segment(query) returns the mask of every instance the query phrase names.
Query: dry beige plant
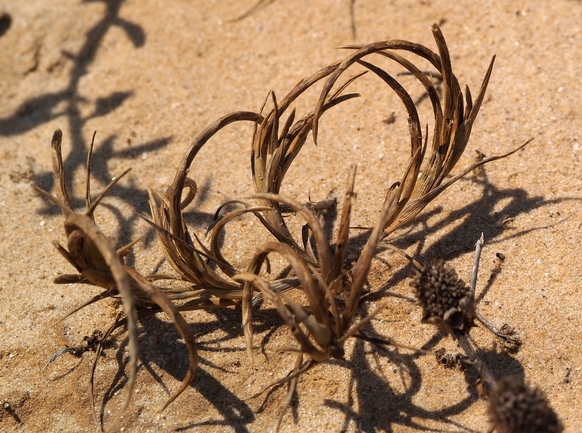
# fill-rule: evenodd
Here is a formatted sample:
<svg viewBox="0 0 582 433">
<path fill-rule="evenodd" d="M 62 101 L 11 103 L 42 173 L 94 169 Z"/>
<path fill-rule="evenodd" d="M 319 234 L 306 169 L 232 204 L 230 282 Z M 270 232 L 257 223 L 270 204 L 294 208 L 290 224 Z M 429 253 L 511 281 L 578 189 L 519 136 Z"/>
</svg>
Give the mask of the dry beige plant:
<svg viewBox="0 0 582 433">
<path fill-rule="evenodd" d="M 508 156 L 523 148 L 529 141 L 505 154 L 484 159 L 451 175 L 466 148 L 492 72 L 492 59 L 475 102 L 467 86 L 464 95 L 453 71 L 447 44 L 437 24 L 432 29 L 438 53 L 422 45 L 402 40 L 394 40 L 347 47 L 354 51 L 342 61 L 330 65 L 301 81 L 280 101 L 270 92 L 272 107 L 267 114 L 244 111 L 234 112 L 219 119 L 200 133 L 185 153 L 172 182 L 164 194 L 148 191 L 152 220 L 167 260 L 185 285 L 178 288 L 161 288 L 123 264 L 123 257 L 132 245 L 116 251 L 95 225 L 92 216 L 99 201 L 118 179 L 114 180 L 92 204 L 89 183 L 90 153 L 87 166 L 87 213 L 74 213 L 64 182 L 60 130 L 53 136 L 53 164 L 56 197 L 41 191 L 63 210 L 69 250 L 57 245 L 58 250 L 76 269 L 79 275 L 58 277 L 57 282 L 86 282 L 106 289 L 88 303 L 111 296 L 121 296 L 126 318 L 117 321 L 107 334 L 118 325 L 127 324 L 130 344 L 129 392 L 133 389 L 137 362 L 137 319 L 162 310 L 168 315 L 186 342 L 190 359 L 190 369 L 185 379 L 166 405 L 189 385 L 198 362 L 194 338 L 180 311 L 242 305 L 242 322 L 249 358 L 253 357 L 253 297 L 261 296 L 273 305 L 299 345 L 295 367 L 287 377 L 270 385 L 290 382 L 288 397 L 279 418 L 278 428 L 294 391 L 299 376 L 315 365 L 331 358 L 344 359 L 345 342 L 351 337 L 366 338 L 362 330 L 386 304 L 356 320 L 368 274 L 380 241 L 410 221 L 449 186 L 479 166 Z M 355 164 L 350 170 L 334 243 L 326 236 L 315 207 L 280 194 L 282 182 L 290 167 L 305 144 L 311 130 L 316 142 L 320 117 L 329 109 L 359 95 L 343 93 L 362 72 L 336 87 L 340 76 L 356 64 L 375 74 L 397 94 L 407 111 L 410 137 L 410 157 L 403 174 L 387 189 L 378 218 L 355 265 L 348 270 L 345 260 L 350 237 L 350 219 L 355 197 Z M 196 198 L 197 186 L 192 178 L 191 165 L 199 152 L 215 134 L 234 122 L 251 122 L 254 126 L 251 150 L 251 173 L 257 205 L 234 199 L 220 207 L 215 221 L 209 229 L 210 238 L 206 244 L 187 228 L 183 211 Z M 424 311 L 424 321 L 436 324 L 457 338 L 486 380 L 495 385 L 487 369 L 475 356 L 473 347 L 466 338 L 475 318 L 488 324 L 476 311 L 474 303 L 474 280 L 469 288 L 442 262 L 423 267 L 418 264 L 419 276 L 415 283 Z M 246 269 L 238 270 L 221 254 L 219 237 L 231 221 L 249 212 L 254 215 L 275 239 L 259 248 Z M 430 100 L 434 116 L 434 128 L 430 145 L 427 131 L 424 136 L 418 111 L 408 91 L 389 73 L 364 59 L 373 54 L 388 58 L 410 73 L 424 88 Z M 292 106 L 305 91 L 321 80 L 324 84 L 315 109 L 298 119 Z M 442 96 L 426 73 L 402 55 L 403 51 L 428 61 L 442 78 Z M 290 270 L 284 278 L 267 276 L 263 269 L 272 253 L 282 257 Z M 293 237 L 284 217 L 285 212 L 294 212 L 306 222 L 302 244 Z M 296 288 L 302 291 L 307 302 L 303 304 L 287 290 Z M 218 218 L 225 206 L 234 204 L 238 206 Z M 494 328 L 498 335 L 510 338 Z M 437 282 L 440 290 L 433 290 Z"/>
<path fill-rule="evenodd" d="M 434 23 L 432 30 L 439 54 L 422 45 L 404 40 L 392 40 L 373 43 L 363 46 L 345 46 L 356 51 L 344 59 L 328 78 L 316 106 L 313 121 L 314 140 L 317 140 L 319 114 L 324 107 L 327 96 L 340 76 L 354 64 L 361 64 L 379 77 L 392 88 L 401 100 L 408 114 L 409 131 L 411 143 L 410 156 L 410 169 L 407 176 L 402 182 L 397 203 L 383 220 L 385 237 L 410 221 L 444 190 L 479 166 L 508 156 L 524 148 L 531 140 L 505 154 L 484 159 L 464 169 L 457 175 L 447 178 L 465 150 L 476 118 L 484 97 L 491 74 L 494 62 L 493 58 L 486 73 L 478 95 L 474 103 L 470 91 L 467 86 L 464 97 L 458 81 L 453 72 L 449 51 L 443 35 L 438 25 Z M 392 60 L 403 67 L 420 82 L 425 89 L 431 102 L 434 115 L 434 129 L 428 157 L 426 156 L 428 136 L 423 137 L 420 119 L 413 100 L 409 94 L 395 78 L 380 68 L 362 59 L 372 54 L 377 54 Z M 407 51 L 429 61 L 436 70 L 436 74 L 442 77 L 442 98 L 426 73 L 397 52 Z"/>
<path fill-rule="evenodd" d="M 163 292 L 134 270 L 124 265 L 123 258 L 129 251 L 134 242 L 118 250 L 114 249 L 110 241 L 98 228 L 93 217 L 96 207 L 105 195 L 129 170 L 113 180 L 92 203 L 90 193 L 90 169 L 92 146 L 87 160 L 86 197 L 87 210 L 83 213 L 75 213 L 66 187 L 61 146 L 63 133 L 58 129 L 53 136 L 51 145 L 52 149 L 53 173 L 56 197 L 37 187 L 37 191 L 57 205 L 61 210 L 65 218 L 64 226 L 67 239 L 67 248 L 62 247 L 59 243 L 53 242 L 60 254 L 77 270 L 78 274 L 62 275 L 55 279 L 55 283 L 82 283 L 102 287 L 104 291 L 73 311 L 69 315 L 94 302 L 109 297 L 121 297 L 129 338 L 129 374 L 128 395 L 126 399 L 125 408 L 129 403 L 134 386 L 138 360 L 137 323 L 139 310 L 151 309 L 164 311 L 172 321 L 184 340 L 189 352 L 190 367 L 186 376 L 179 388 L 169 399 L 164 407 L 176 398 L 191 382 L 198 362 L 198 357 L 194 337 L 185 320 L 174 305 Z M 120 323 L 117 321 L 108 332 L 107 336 Z M 98 359 L 96 356 L 94 368 Z"/>
<path fill-rule="evenodd" d="M 277 239 L 289 245 L 304 258 L 311 260 L 307 252 L 294 241 L 284 220 L 278 202 L 262 197 L 263 204 L 253 207 L 240 201 L 245 207 L 228 212 L 209 228 L 210 238 L 208 247 L 189 230 L 184 220 L 183 209 L 194 200 L 197 190 L 196 183 L 191 177 L 190 167 L 197 154 L 214 135 L 229 124 L 236 122 L 247 121 L 255 123 L 252 146 L 251 169 L 256 193 L 277 194 L 284 176 L 305 142 L 312 126 L 313 112 L 296 121 L 294 109 L 279 132 L 279 122 L 284 113 L 301 94 L 315 83 L 331 73 L 337 65 L 330 65 L 298 83 L 279 105 L 272 92 L 273 108 L 267 115 L 251 112 L 237 112 L 226 115 L 209 126 L 194 140 L 182 159 L 172 184 L 163 195 L 150 191 L 150 205 L 153 222 L 169 263 L 184 281 L 191 283 L 190 287 L 183 290 L 180 297 L 184 299 L 191 298 L 195 301 L 201 297 L 211 297 L 217 305 L 232 305 L 230 301 L 242 299 L 242 285 L 231 277 L 238 272 L 223 256 L 218 245 L 219 236 L 227 223 L 243 214 L 252 212 Z M 354 94 L 339 95 L 357 77 L 353 77 L 327 100 L 321 112 L 358 95 Z M 280 282 L 280 290 L 297 285 L 292 281 Z M 215 262 L 221 272 L 217 272 L 207 261 Z M 182 198 L 186 189 L 186 196 Z"/>
<path fill-rule="evenodd" d="M 193 142 L 185 154 L 176 173 L 174 180 L 163 195 L 149 191 L 151 211 L 154 225 L 163 248 L 166 259 L 183 280 L 193 284 L 183 291 L 182 297 L 196 299 L 203 295 L 208 294 L 216 299 L 229 300 L 240 299 L 242 292 L 239 284 L 227 277 L 235 273 L 232 265 L 216 256 L 194 235 L 200 247 L 196 247 L 184 220 L 182 210 L 194 200 L 197 192 L 197 186 L 194 180 L 188 177 L 191 164 L 198 153 L 211 137 L 226 126 L 234 122 L 244 121 L 259 122 L 264 118 L 259 114 L 250 112 L 236 112 L 223 117 L 206 128 Z M 206 262 L 209 257 L 218 265 L 225 275 L 219 273 Z M 185 189 L 188 191 L 186 197 L 181 199 Z M 215 236 L 210 245 L 215 245 Z"/>
</svg>

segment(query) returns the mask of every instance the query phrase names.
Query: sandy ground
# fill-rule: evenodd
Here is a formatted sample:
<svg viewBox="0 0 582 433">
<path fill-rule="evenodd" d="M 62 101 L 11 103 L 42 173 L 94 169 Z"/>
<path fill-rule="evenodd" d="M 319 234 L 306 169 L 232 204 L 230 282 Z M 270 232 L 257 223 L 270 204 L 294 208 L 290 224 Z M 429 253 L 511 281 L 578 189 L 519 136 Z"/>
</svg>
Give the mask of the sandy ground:
<svg viewBox="0 0 582 433">
<path fill-rule="evenodd" d="M 494 336 L 480 327 L 471 331 L 482 356 L 496 375 L 517 374 L 544 390 L 569 432 L 582 431 L 582 311 L 580 297 L 581 130 L 582 2 L 564 0 L 518 1 L 358 0 L 353 3 L 356 30 L 353 34 L 349 0 L 275 0 L 241 21 L 231 21 L 251 7 L 255 1 L 122 0 L 29 2 L 0 1 L 0 176 L 0 404 L 0 426 L 3 431 L 93 431 L 96 427 L 92 419 L 88 379 L 94 354 L 64 355 L 43 369 L 53 354 L 66 346 L 78 346 L 95 330 L 106 330 L 119 308 L 114 301 L 99 302 L 59 322 L 68 312 L 100 291 L 84 285 L 53 285 L 55 275 L 74 271 L 52 246 L 52 241 L 65 242 L 60 211 L 33 192 L 32 184 L 52 190 L 50 140 L 54 129 L 62 128 L 67 181 L 76 207 L 83 208 L 85 158 L 93 132 L 97 130 L 92 176 L 95 193 L 129 166 L 134 170 L 111 193 L 97 212 L 97 224 L 119 245 L 144 235 L 127 262 L 142 272 L 170 272 L 151 229 L 135 215 L 148 212 L 146 188 L 164 191 L 190 141 L 213 120 L 234 110 L 259 110 L 271 89 L 281 98 L 301 79 L 344 56 L 338 45 L 401 38 L 435 47 L 430 24 L 441 23 L 459 80 L 476 94 L 493 53 L 498 55 L 492 79 L 461 167 L 472 162 L 478 150 L 489 156 L 504 152 L 533 137 L 534 141 L 522 152 L 487 166 L 484 177 L 467 176 L 440 196 L 410 225 L 394 234 L 393 243 L 422 262 L 438 256 L 451 262 L 462 276 L 469 279 L 475 241 L 483 231 L 486 240 L 478 282 L 479 310 L 496 325 L 512 324 L 524 341 L 519 353 L 506 353 Z M 293 367 L 292 339 L 272 308 L 266 306 L 256 314 L 257 349 L 253 368 L 245 357 L 239 309 L 185 314 L 200 345 L 201 365 L 190 388 L 161 414 L 157 411 L 186 374 L 187 353 L 182 340 L 163 314 L 140 324 L 140 365 L 135 396 L 125 413 L 127 336 L 121 331 L 101 359 L 96 372 L 96 412 L 106 431 L 271 431 L 287 394 L 285 386 L 251 400 L 251 396 Z M 323 363 L 300 378 L 297 395 L 283 420 L 283 431 L 487 431 L 486 405 L 478 396 L 475 370 L 446 369 L 430 354 L 376 350 L 360 341 L 348 344 L 347 360 Z M 353 226 L 372 227 L 388 184 L 400 177 L 407 155 L 406 113 L 384 85 L 370 75 L 353 84 L 362 96 L 323 116 L 317 148 L 310 139 L 284 182 L 283 192 L 304 201 L 341 195 L 350 163 L 359 163 Z M 190 173 L 203 189 L 188 217 L 190 228 L 202 236 L 220 202 L 251 194 L 249 154 L 252 127 L 248 124 L 226 128 L 201 152 Z M 395 298 L 372 325 L 376 333 L 414 348 L 459 350 L 451 339 L 421 321 L 420 307 Z M 248 217 L 227 231 L 225 255 L 241 269 L 262 242 L 257 223 Z M 401 257 L 385 252 L 372 271 L 369 284 L 410 296 L 409 269 Z M 314 106 L 319 87 L 297 103 L 301 115 Z M 424 122 L 432 121 L 426 101 L 418 103 Z M 383 298 L 375 294 L 361 307 L 367 310 Z M 394 113 L 394 123 L 383 122 Z"/>
</svg>

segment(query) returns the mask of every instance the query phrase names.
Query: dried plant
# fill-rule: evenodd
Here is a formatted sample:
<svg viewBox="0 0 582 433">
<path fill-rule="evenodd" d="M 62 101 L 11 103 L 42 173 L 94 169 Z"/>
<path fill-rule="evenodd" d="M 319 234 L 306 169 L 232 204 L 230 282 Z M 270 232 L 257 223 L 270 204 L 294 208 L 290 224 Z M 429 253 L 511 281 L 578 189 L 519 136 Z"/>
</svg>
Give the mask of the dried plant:
<svg viewBox="0 0 582 433">
<path fill-rule="evenodd" d="M 276 0 L 259 0 L 254 4 L 247 10 L 243 13 L 237 17 L 231 20 L 231 22 L 236 22 L 241 21 L 259 11 L 265 8 Z M 350 16 L 352 37 L 355 39 L 356 37 L 356 26 L 354 8 L 355 0 L 350 0 Z"/>
<path fill-rule="evenodd" d="M 360 336 L 359 331 L 378 313 L 384 308 L 384 303 L 355 324 L 354 319 L 370 267 L 383 232 L 383 226 L 379 224 L 374 228 L 350 276 L 344 271 L 344 258 L 349 239 L 349 228 L 352 205 L 355 198 L 354 187 L 356 168 L 352 166 L 343 203 L 334 251 L 326 238 L 322 227 L 312 210 L 292 199 L 280 195 L 264 194 L 256 196 L 287 205 L 304 218 L 313 235 L 318 255 L 318 265 L 316 268 L 284 242 L 268 242 L 255 256 L 249 266 L 248 272 L 234 277 L 245 281 L 243 304 L 243 325 L 248 353 L 252 360 L 252 310 L 251 299 L 253 290 L 259 290 L 267 300 L 271 302 L 300 345 L 300 349 L 294 369 L 291 375 L 268 386 L 265 390 L 274 385 L 292 380 L 286 403 L 279 418 L 278 428 L 295 388 L 296 378 L 316 364 L 331 358 L 343 359 L 345 341 L 352 336 Z M 277 292 L 259 273 L 267 257 L 270 253 L 277 253 L 287 261 L 300 283 L 300 287 L 307 297 L 309 306 L 303 307 L 286 294 Z M 381 217 L 390 211 L 399 192 L 400 182 L 392 186 L 383 206 Z M 343 291 L 347 300 L 342 310 L 334 296 Z M 303 354 L 309 355 L 309 359 L 303 363 Z"/>
<path fill-rule="evenodd" d="M 189 351 L 190 367 L 186 377 L 177 391 L 170 398 L 164 407 L 172 401 L 186 388 L 193 378 L 198 360 L 194 338 L 186 322 L 174 305 L 162 291 L 132 269 L 124 266 L 123 258 L 129 251 L 134 242 L 116 251 L 109 240 L 97 227 L 93 217 L 95 209 L 103 197 L 128 170 L 110 183 L 95 201 L 91 202 L 90 189 L 90 168 L 93 142 L 87 160 L 86 192 L 85 196 L 87 208 L 86 212 L 82 214 L 74 212 L 65 182 L 61 145 L 62 141 L 62 131 L 56 130 L 52 139 L 53 174 L 56 197 L 37 187 L 37 191 L 57 205 L 62 211 L 65 218 L 64 225 L 68 243 L 66 248 L 55 242 L 56 249 L 77 270 L 78 274 L 60 276 L 55 279 L 55 283 L 85 283 L 104 288 L 103 292 L 73 311 L 69 315 L 89 304 L 108 297 L 121 296 L 129 338 L 129 373 L 128 394 L 125 404 L 125 408 L 129 403 L 135 383 L 138 353 L 137 330 L 138 306 L 144 309 L 162 310 L 168 315 L 183 338 Z"/>
<path fill-rule="evenodd" d="M 240 21 L 246 18 L 256 12 L 264 8 L 275 1 L 276 0 L 259 0 L 254 4 L 246 11 L 242 14 L 240 15 L 236 18 L 231 21 L 234 22 Z"/>
<path fill-rule="evenodd" d="M 300 375 L 317 364 L 333 358 L 344 359 L 346 341 L 353 336 L 381 345 L 391 342 L 366 337 L 362 329 L 386 306 L 385 302 L 360 319 L 356 319 L 366 281 L 380 241 L 410 221 L 443 191 L 468 173 L 488 162 L 509 156 L 526 146 L 531 140 L 503 155 L 482 159 L 452 175 L 453 170 L 465 150 L 491 75 L 494 59 L 490 63 L 475 102 L 467 86 L 464 95 L 453 71 L 447 45 L 437 24 L 432 29 L 438 53 L 422 45 L 402 40 L 394 40 L 347 48 L 355 50 L 342 61 L 330 65 L 301 81 L 279 102 L 272 91 L 260 112 L 238 111 L 222 117 L 202 131 L 186 151 L 171 184 L 163 195 L 149 190 L 149 202 L 154 226 L 168 262 L 186 285 L 182 287 L 162 288 L 153 283 L 154 276 L 146 278 L 123 263 L 133 243 L 117 250 L 95 224 L 93 214 L 101 199 L 127 171 L 112 181 L 93 202 L 90 193 L 90 151 L 88 156 L 85 200 L 88 209 L 83 213 L 74 212 L 65 184 L 61 151 L 62 132 L 56 131 L 52 141 L 53 173 L 56 197 L 38 188 L 42 194 L 60 207 L 64 215 L 67 248 L 55 243 L 59 252 L 74 266 L 79 274 L 58 276 L 56 283 L 88 283 L 105 289 L 76 310 L 107 297 L 121 298 L 125 318 L 120 314 L 98 344 L 91 379 L 91 394 L 96 363 L 104 343 L 118 327 L 127 326 L 129 338 L 129 379 L 127 405 L 134 387 L 138 353 L 137 320 L 161 311 L 166 313 L 185 341 L 189 354 L 189 370 L 178 389 L 166 402 L 165 407 L 190 385 L 199 360 L 194 337 L 180 311 L 216 308 L 242 304 L 242 323 L 248 357 L 253 360 L 253 300 L 262 297 L 273 305 L 299 346 L 294 368 L 286 377 L 271 384 L 267 388 L 289 382 L 289 391 L 278 420 L 277 430 L 290 402 Z M 316 208 L 333 204 L 305 204 L 281 194 L 283 179 L 305 144 L 311 130 L 316 143 L 320 117 L 329 109 L 359 94 L 342 94 L 361 73 L 336 86 L 340 75 L 357 64 L 375 74 L 395 92 L 403 104 L 408 116 L 411 155 L 399 182 L 389 185 L 379 216 L 355 265 L 348 270 L 345 262 L 350 236 L 350 218 L 355 199 L 356 165 L 351 166 L 334 243 L 326 237 Z M 561 431 L 561 425 L 551 410 L 545 411 L 540 393 L 508 382 L 497 382 L 479 357 L 468 333 L 478 320 L 506 342 L 519 346 L 520 341 L 509 332 L 497 329 L 478 312 L 475 303 L 475 288 L 483 239 L 477 243 L 471 283 L 467 285 L 445 261 L 434 261 L 424 266 L 411 259 L 418 271 L 413 284 L 423 312 L 422 322 L 434 324 L 457 339 L 467 356 L 493 392 L 490 412 L 493 425 L 498 432 L 520 431 L 521 426 L 545 426 L 551 431 Z M 205 244 L 185 225 L 184 210 L 196 198 L 197 186 L 190 171 L 194 159 L 211 138 L 228 125 L 237 122 L 251 122 L 254 126 L 251 150 L 251 171 L 256 205 L 233 199 L 219 207 L 214 223 L 208 228 L 209 240 Z M 222 255 L 219 238 L 229 223 L 247 213 L 254 214 L 275 239 L 260 247 L 244 271 L 238 270 Z M 409 93 L 391 74 L 363 59 L 372 54 L 386 57 L 402 67 L 422 85 L 431 102 L 434 118 L 434 129 L 429 147 L 428 127 L 424 135 L 415 103 Z M 324 84 L 315 109 L 297 120 L 292 106 L 305 91 L 321 80 Z M 442 81 L 442 97 L 424 71 L 402 55 L 402 50 L 429 61 Z M 283 278 L 266 276 L 263 269 L 273 253 L 282 258 L 290 270 Z M 302 244 L 293 237 L 285 218 L 288 212 L 294 212 L 305 221 Z M 544 414 L 542 424 L 530 424 L 532 410 L 539 407 Z M 303 305 L 288 289 L 300 289 L 307 300 Z M 264 115 L 263 110 L 270 97 L 272 108 Z M 232 204 L 238 205 L 234 210 L 222 211 Z M 513 412 L 523 407 L 527 406 L 518 416 Z"/>
<path fill-rule="evenodd" d="M 373 43 L 363 46 L 345 46 L 356 51 L 342 61 L 326 81 L 316 107 L 313 122 L 314 141 L 317 137 L 319 113 L 323 110 L 327 96 L 341 74 L 357 63 L 362 65 L 374 73 L 393 89 L 401 100 L 408 114 L 409 130 L 411 143 L 410 158 L 411 168 L 400 189 L 401 194 L 383 222 L 386 236 L 410 221 L 441 193 L 455 182 L 479 166 L 509 156 L 526 146 L 531 140 L 503 155 L 486 158 L 464 169 L 458 174 L 446 180 L 466 148 L 472 129 L 486 91 L 495 58 L 491 61 L 478 95 L 474 103 L 468 86 L 465 91 L 466 107 L 463 101 L 463 93 L 456 77 L 453 72 L 447 44 L 438 25 L 434 23 L 432 30 L 439 54 L 422 45 L 402 40 L 394 40 Z M 378 54 L 394 61 L 412 74 L 424 87 L 432 104 L 435 122 L 428 160 L 424 162 L 427 148 L 428 136 L 423 137 L 420 119 L 414 103 L 409 94 L 395 78 L 380 68 L 361 59 L 371 54 Z M 429 61 L 442 78 L 442 99 L 426 74 L 411 62 L 397 53 L 398 50 L 410 52 Z"/>
<path fill-rule="evenodd" d="M 485 364 L 479 358 L 469 336 L 470 329 L 475 325 L 475 320 L 479 321 L 488 329 L 497 336 L 501 338 L 511 347 L 516 348 L 521 344 L 521 340 L 516 336 L 510 327 L 508 333 L 496 328 L 479 313 L 475 304 L 475 293 L 480 257 L 484 241 L 482 234 L 476 245 L 475 257 L 470 284 L 469 286 L 459 277 L 454 269 L 442 260 L 434 260 L 428 266 L 424 266 L 407 256 L 416 268 L 416 274 L 411 284 L 416 291 L 416 295 L 423 310 L 422 322 L 433 324 L 454 337 L 490 388 L 495 387 L 495 379 Z"/>
</svg>

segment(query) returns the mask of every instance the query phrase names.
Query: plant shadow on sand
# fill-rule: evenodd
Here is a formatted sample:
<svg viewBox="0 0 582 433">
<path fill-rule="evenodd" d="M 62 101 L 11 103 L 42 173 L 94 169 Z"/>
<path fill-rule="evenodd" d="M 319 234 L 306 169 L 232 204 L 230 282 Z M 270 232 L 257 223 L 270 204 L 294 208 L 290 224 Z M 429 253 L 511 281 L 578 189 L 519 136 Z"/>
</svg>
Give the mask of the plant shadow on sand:
<svg viewBox="0 0 582 433">
<path fill-rule="evenodd" d="M 98 58 L 98 53 L 111 28 L 120 28 L 137 50 L 146 44 L 146 35 L 142 26 L 125 19 L 119 15 L 125 0 L 116 0 L 108 1 L 98 0 L 106 5 L 103 15 L 84 35 L 84 41 L 76 53 L 62 51 L 61 55 L 64 62 L 72 62 L 67 83 L 61 90 L 38 95 L 25 100 L 13 114 L 0 119 L 0 136 L 9 137 L 24 133 L 60 118 L 64 118 L 67 124 L 64 135 L 65 146 L 69 151 L 64 162 L 66 183 L 70 185 L 76 172 L 84 169 L 91 141 L 84 136 L 84 130 L 88 122 L 92 119 L 109 115 L 123 105 L 125 101 L 133 95 L 133 90 L 116 90 L 105 96 L 95 98 L 82 94 L 81 85 L 83 78 L 92 72 L 92 66 Z M 111 173 L 108 167 L 109 162 L 116 159 L 134 160 L 136 156 L 163 148 L 171 142 L 171 137 L 158 138 L 123 149 L 116 150 L 117 135 L 111 135 L 101 138 L 97 134 L 95 150 L 93 156 L 94 165 L 92 173 L 101 186 L 107 185 L 118 173 Z M 129 185 L 117 185 L 111 194 L 129 203 L 133 207 L 145 211 L 147 204 L 147 192 L 131 182 Z M 117 237 L 125 241 L 133 237 L 133 222 L 137 217 L 124 218 L 113 206 L 107 206 L 119 221 L 119 227 L 124 227 L 124 232 Z M 52 190 L 52 172 L 35 173 L 35 185 L 47 191 Z M 59 211 L 53 206 L 45 206 L 37 211 L 44 215 L 56 215 Z M 82 115 L 82 107 L 88 103 L 94 107 L 88 115 Z M 83 207 L 83 202 L 80 197 L 73 200 L 74 208 Z M 46 140 L 48 150 L 51 137 L 47 135 Z"/>
<path fill-rule="evenodd" d="M 467 387 L 465 396 L 460 396 L 456 403 L 435 410 L 424 408 L 413 402 L 423 386 L 422 376 L 416 361 L 418 354 L 405 354 L 390 350 L 377 350 L 373 348 L 376 363 L 370 363 L 370 349 L 365 348 L 367 344 L 359 339 L 354 347 L 349 368 L 351 372 L 347 404 L 331 399 L 325 399 L 325 405 L 336 409 L 344 414 L 344 426 L 342 431 L 346 431 L 351 421 L 363 432 L 392 431 L 395 425 L 405 426 L 420 431 L 435 431 L 434 423 L 431 427 L 423 425 L 423 420 L 430 420 L 454 426 L 456 431 L 460 428 L 466 431 L 473 431 L 449 418 L 463 412 L 480 399 L 476 385 L 478 376 L 469 365 L 465 372 Z M 495 360 L 496 371 L 511 372 L 522 376 L 523 369 L 519 362 L 506 353 L 487 351 L 479 354 L 488 361 Z M 438 338 L 434 338 L 422 348 L 429 351 L 438 339 L 446 335 L 439 331 Z M 382 357 L 390 364 L 383 368 L 378 366 Z M 357 410 L 353 396 L 357 396 Z M 397 386 L 395 382 L 401 382 Z"/>
<path fill-rule="evenodd" d="M 239 352 L 244 359 L 244 348 L 239 347 L 233 348 L 225 347 L 225 342 L 242 337 L 240 322 L 241 311 L 239 307 L 233 309 L 222 309 L 210 310 L 205 312 L 215 316 L 215 320 L 191 325 L 197 341 L 197 347 L 200 353 L 200 365 L 190 386 L 201 395 L 195 398 L 203 397 L 222 417 L 195 422 L 175 429 L 179 431 L 194 430 L 198 427 L 208 425 L 229 426 L 236 432 L 249 432 L 248 425 L 255 420 L 255 414 L 249 405 L 237 395 L 238 390 L 227 388 L 211 371 L 217 371 L 221 374 L 238 374 L 240 366 L 238 362 L 233 364 L 230 359 L 227 367 L 216 364 L 209 355 L 204 357 L 204 353 L 221 352 Z M 171 391 L 157 371 L 162 370 L 177 380 L 185 376 L 188 369 L 188 351 L 172 324 L 153 316 L 140 320 L 143 329 L 140 335 L 140 358 L 142 366 L 149 372 L 164 392 L 170 395 Z M 116 353 L 119 370 L 109 385 L 107 390 L 101 399 L 100 421 L 103 425 L 105 409 L 108 402 L 127 384 L 127 376 L 125 372 L 127 361 L 126 353 L 127 339 L 123 340 Z M 262 310 L 255 323 L 259 332 L 268 331 L 265 339 L 268 339 L 272 331 L 281 325 L 275 309 Z M 205 339 L 204 335 L 217 333 L 222 336 L 215 338 Z"/>
</svg>

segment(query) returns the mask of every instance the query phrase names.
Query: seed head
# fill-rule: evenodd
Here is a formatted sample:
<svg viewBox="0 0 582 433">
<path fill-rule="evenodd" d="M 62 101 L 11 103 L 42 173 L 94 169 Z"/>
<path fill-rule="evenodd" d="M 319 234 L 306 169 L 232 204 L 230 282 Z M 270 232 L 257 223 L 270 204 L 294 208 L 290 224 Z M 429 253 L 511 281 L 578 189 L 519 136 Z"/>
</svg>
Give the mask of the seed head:
<svg viewBox="0 0 582 433">
<path fill-rule="evenodd" d="M 423 323 L 432 323 L 452 334 L 454 330 L 466 331 L 474 324 L 473 320 L 475 316 L 474 303 L 474 297 L 469 287 L 458 276 L 455 270 L 450 266 L 446 265 L 443 260 L 434 260 L 417 274 L 411 284 L 416 290 L 416 294 L 423 309 Z"/>
<path fill-rule="evenodd" d="M 519 377 L 505 377 L 498 382 L 491 394 L 489 404 L 489 416 L 495 430 L 499 433 L 559 433 L 563 431 L 563 427 L 558 417 L 550 406 L 544 394 L 540 389 L 528 387 Z"/>
</svg>

